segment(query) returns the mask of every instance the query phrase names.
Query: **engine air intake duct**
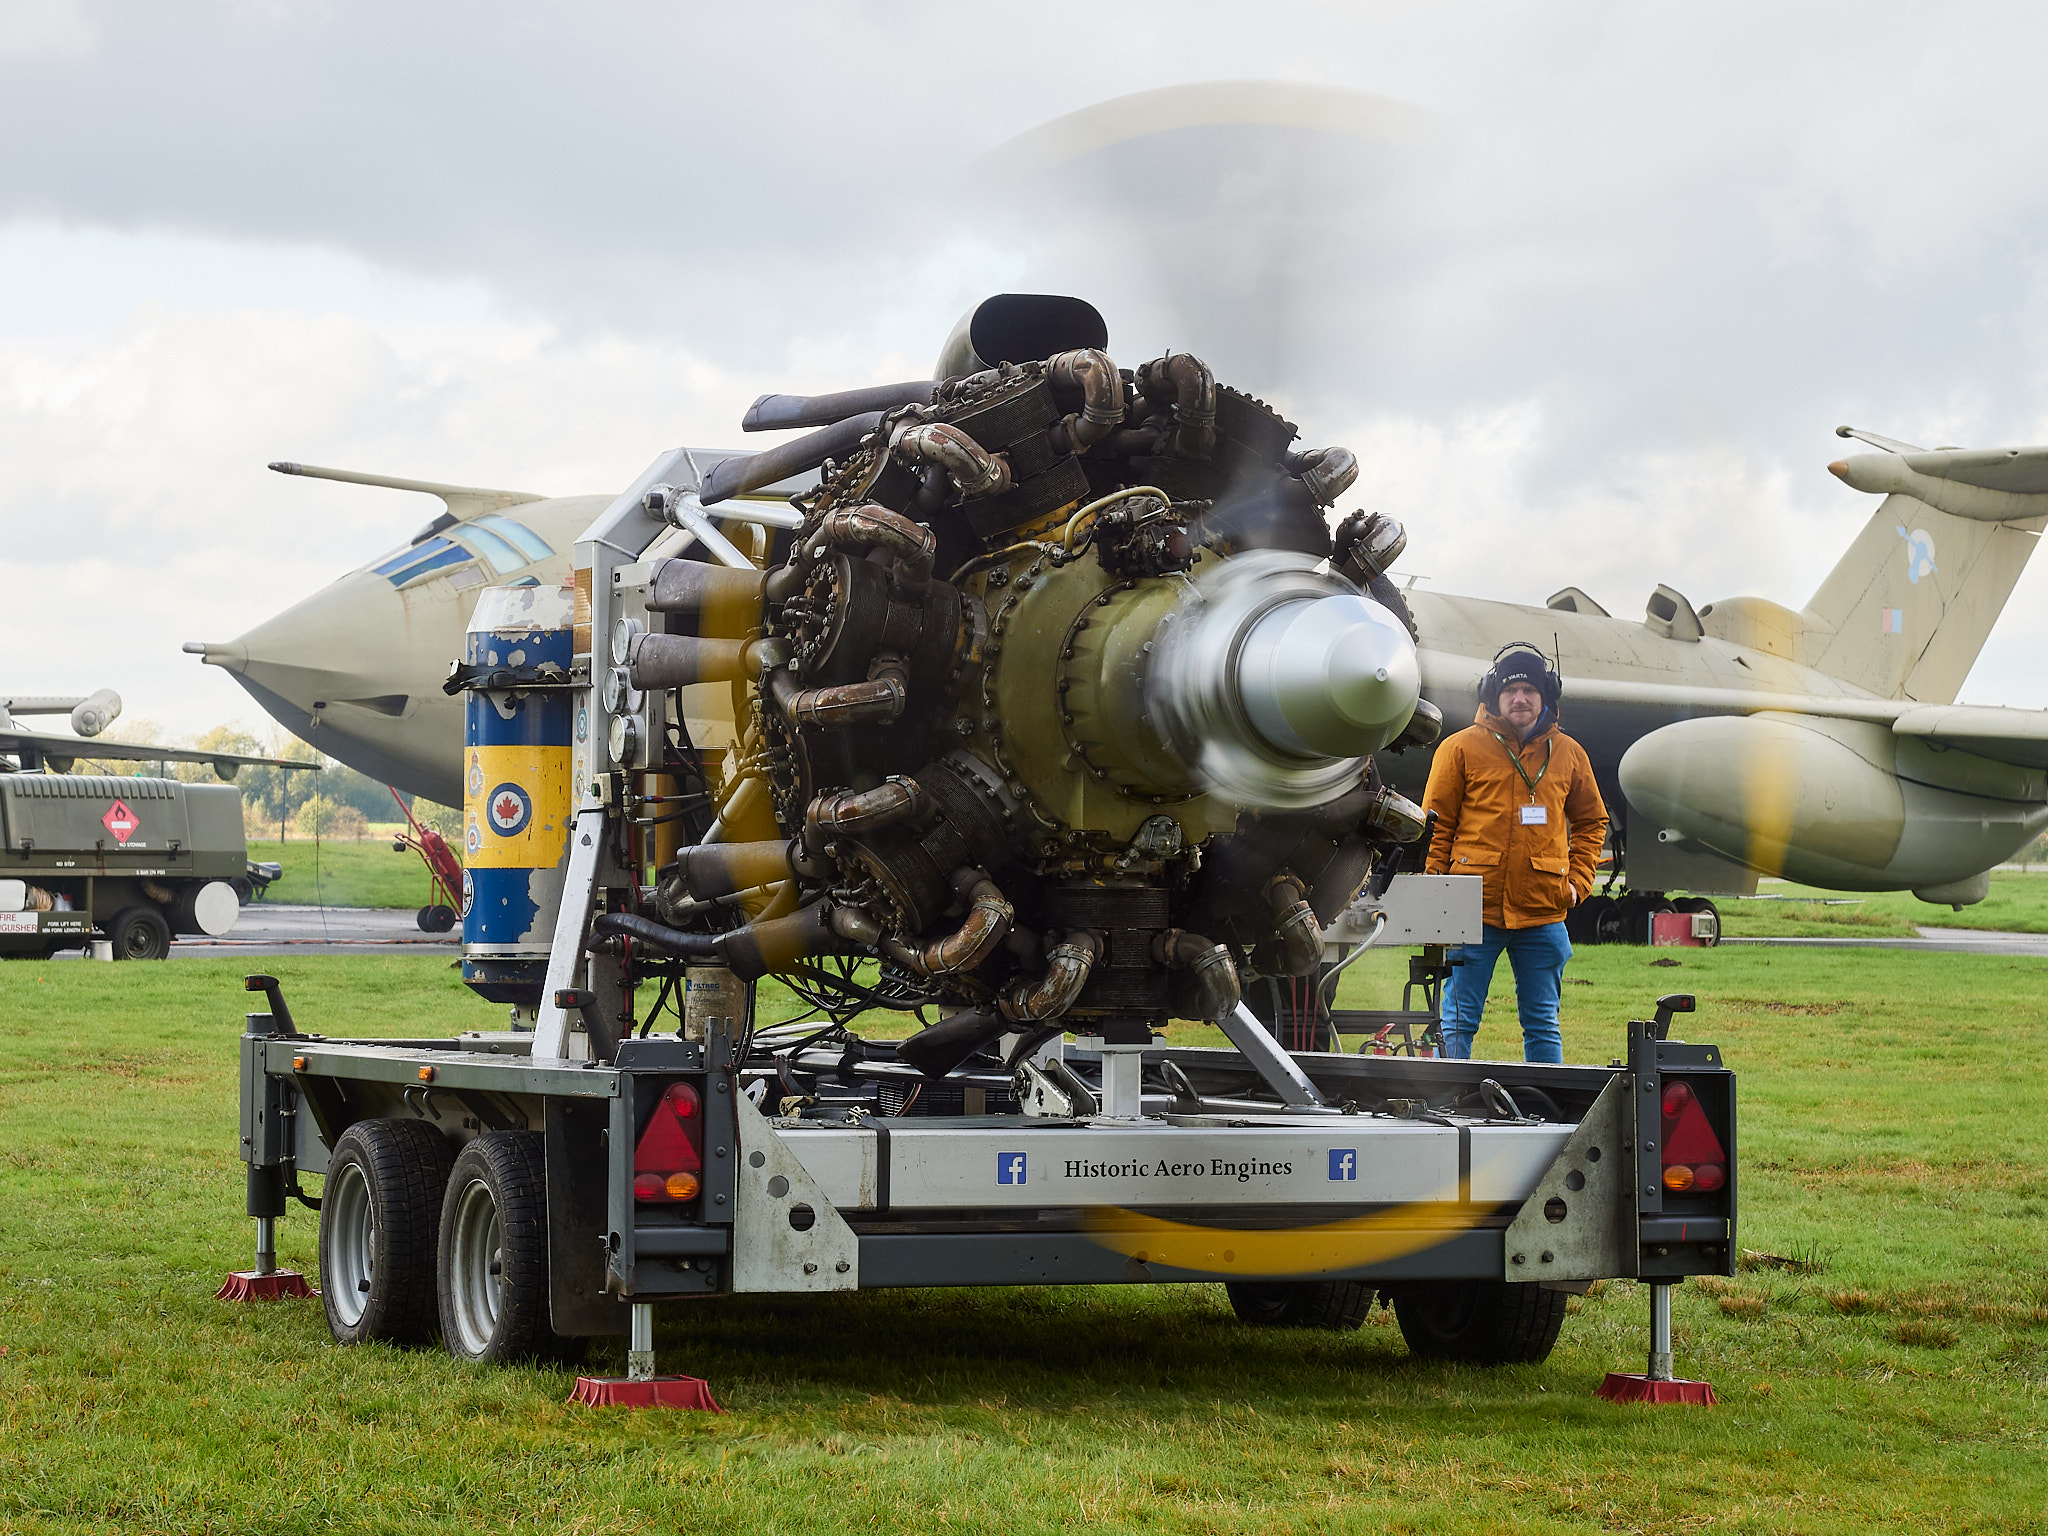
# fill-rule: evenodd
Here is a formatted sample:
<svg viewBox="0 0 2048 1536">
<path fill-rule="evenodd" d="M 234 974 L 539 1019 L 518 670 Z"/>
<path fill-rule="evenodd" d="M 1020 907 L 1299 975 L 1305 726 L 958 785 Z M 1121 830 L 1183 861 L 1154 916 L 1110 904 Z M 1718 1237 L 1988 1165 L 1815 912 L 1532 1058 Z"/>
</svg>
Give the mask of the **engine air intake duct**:
<svg viewBox="0 0 2048 1536">
<path fill-rule="evenodd" d="M 935 372 L 944 379 L 983 371 L 1001 363 L 1019 363 L 1080 349 L 1106 349 L 1109 327 L 1098 310 L 1086 301 L 1072 296 L 1036 294 L 999 294 L 982 301 L 961 318 L 941 349 Z"/>
</svg>

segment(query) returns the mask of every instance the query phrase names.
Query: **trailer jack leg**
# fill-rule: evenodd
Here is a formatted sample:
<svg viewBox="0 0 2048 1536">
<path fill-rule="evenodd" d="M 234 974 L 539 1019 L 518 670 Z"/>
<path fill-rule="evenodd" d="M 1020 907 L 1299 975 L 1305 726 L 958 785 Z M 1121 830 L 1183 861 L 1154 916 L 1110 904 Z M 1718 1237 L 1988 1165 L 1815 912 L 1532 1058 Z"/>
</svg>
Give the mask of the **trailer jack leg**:
<svg viewBox="0 0 2048 1536">
<path fill-rule="evenodd" d="M 699 1378 L 655 1374 L 652 1303 L 635 1302 L 631 1307 L 626 1377 L 579 1377 L 570 1401 L 595 1406 L 662 1407 L 724 1412 L 711 1396 L 707 1382 Z"/>
<path fill-rule="evenodd" d="M 249 1208 L 257 1227 L 255 1266 L 252 1270 L 231 1273 L 215 1296 L 218 1300 L 268 1300 L 316 1295 L 299 1271 L 278 1268 L 276 1261 L 276 1222 L 284 1200 L 283 1169 L 250 1166 L 249 1173 Z"/>
<path fill-rule="evenodd" d="M 1671 1283 L 1651 1283 L 1651 1341 L 1646 1374 L 1608 1373 L 1597 1395 L 1613 1402 L 1675 1403 L 1714 1406 L 1717 1400 L 1710 1384 L 1701 1381 L 1674 1379 L 1671 1322 Z"/>
</svg>

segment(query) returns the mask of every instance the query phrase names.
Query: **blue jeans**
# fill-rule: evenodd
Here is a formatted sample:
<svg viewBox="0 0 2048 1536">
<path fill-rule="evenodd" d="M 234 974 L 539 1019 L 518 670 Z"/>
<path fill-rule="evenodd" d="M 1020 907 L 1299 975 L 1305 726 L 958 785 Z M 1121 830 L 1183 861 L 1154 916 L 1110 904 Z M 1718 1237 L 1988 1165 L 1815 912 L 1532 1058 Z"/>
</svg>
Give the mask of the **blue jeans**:
<svg viewBox="0 0 2048 1536">
<path fill-rule="evenodd" d="M 1453 970 L 1443 989 L 1441 1025 L 1448 1057 L 1470 1058 L 1499 956 L 1505 948 L 1512 965 L 1526 1061 L 1557 1063 L 1563 1061 L 1558 1016 L 1563 969 L 1573 952 L 1562 922 L 1513 930 L 1484 925 L 1482 943 L 1451 947 L 1448 958 L 1463 961 Z"/>
</svg>

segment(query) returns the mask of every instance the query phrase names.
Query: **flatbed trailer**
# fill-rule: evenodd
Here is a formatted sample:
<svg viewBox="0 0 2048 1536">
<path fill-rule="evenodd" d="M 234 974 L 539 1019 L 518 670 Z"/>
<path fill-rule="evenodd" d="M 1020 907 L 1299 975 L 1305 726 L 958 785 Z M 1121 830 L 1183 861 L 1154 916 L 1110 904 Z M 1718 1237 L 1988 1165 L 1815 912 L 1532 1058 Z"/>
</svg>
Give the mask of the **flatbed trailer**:
<svg viewBox="0 0 2048 1536">
<path fill-rule="evenodd" d="M 1732 1273 L 1735 1213 L 1735 1083 L 1715 1047 L 1664 1039 L 1678 996 L 1628 1028 L 1625 1056 L 1606 1068 L 1289 1052 L 1287 1057 L 1336 1109 L 1262 1103 L 1263 1081 L 1235 1049 L 1144 1048 L 1139 1112 L 872 1114 L 780 1114 L 788 1086 L 914 1083 L 879 1041 L 843 1075 L 843 1049 L 814 1047 L 747 1063 L 728 1020 L 707 1017 L 702 1037 L 622 1040 L 609 1063 L 535 1059 L 529 1033 L 364 1041 L 300 1031 L 273 982 L 271 1006 L 250 1016 L 242 1044 L 242 1154 L 249 1167 L 249 1211 L 261 1224 L 257 1271 L 275 1269 L 274 1224 L 302 1175 L 323 1175 L 321 1275 L 336 1335 L 424 1341 L 437 1321 L 456 1353 L 509 1360 L 588 1336 L 628 1333 L 635 1306 L 729 1293 L 795 1293 L 916 1286 L 1226 1282 L 1248 1320 L 1355 1325 L 1384 1296 L 1418 1351 L 1488 1362 L 1542 1358 L 1556 1337 L 1566 1295 L 1604 1277 L 1672 1284 L 1688 1275 Z M 634 1198 L 650 1127 L 680 1087 L 692 1102 L 698 1189 L 689 1200 L 649 1205 Z M 1723 1173 L 1671 1190 L 1662 1146 L 1695 1104 L 1721 1153 Z M 1039 1075 L 1077 1094 L 1101 1087 L 1103 1053 L 1073 1048 L 1043 1061 Z M 491 1185 L 488 1240 L 471 1242 L 450 1177 L 459 1161 Z M 960 1097 L 985 1105 L 1017 1087 L 992 1072 L 960 1081 Z"/>
<path fill-rule="evenodd" d="M 1313 895 L 1385 901 L 1394 843 L 1426 834 L 1417 809 L 1375 785 L 1364 756 L 1327 767 L 1295 818 L 1260 820 L 1175 781 L 1171 743 L 1154 733 L 1104 769 L 1078 747 L 1041 757 L 1011 719 L 1043 704 L 1026 664 L 1056 673 L 1070 701 L 1097 686 L 1074 659 L 1100 644 L 1102 689 L 1142 679 L 1157 638 L 1333 604 L 1391 645 L 1384 683 L 1408 641 L 1325 561 L 1223 556 L 1217 583 L 1156 487 L 1114 492 L 1159 503 L 1122 524 L 1092 505 L 1028 539 L 995 529 L 942 596 L 928 529 L 896 511 L 711 502 L 719 455 L 661 456 L 578 542 L 573 631 L 544 632 L 542 596 L 499 605 L 501 629 L 471 641 L 472 720 L 468 860 L 482 907 L 495 846 L 534 847 L 550 783 L 567 785 L 560 866 L 512 871 L 514 894 L 546 890 L 471 982 L 513 1005 L 513 1028 L 422 1039 L 355 1039 L 325 1020 L 296 1020 L 274 979 L 241 1041 L 241 1149 L 258 1236 L 252 1291 L 277 1275 L 275 1227 L 294 1197 L 318 1204 L 322 1301 L 337 1340 L 441 1341 L 460 1359 L 571 1356 L 589 1337 L 628 1336 L 628 1386 L 654 1383 L 652 1307 L 681 1299 L 948 1285 L 1225 1283 L 1239 1316 L 1257 1324 L 1352 1327 L 1384 1300 L 1415 1351 L 1483 1363 L 1544 1358 L 1575 1290 L 1615 1277 L 1652 1287 L 1651 1379 L 1670 1378 L 1668 1288 L 1689 1275 L 1732 1273 L 1736 1214 L 1736 1085 L 1715 1047 L 1668 1038 L 1684 995 L 1627 1025 L 1607 1066 L 1442 1060 L 1288 1048 L 1244 1003 L 1268 973 L 1327 986 Z M 791 692 L 808 655 L 851 632 L 836 604 L 880 581 L 901 595 L 866 635 L 957 623 L 960 646 L 874 662 L 870 682 Z M 952 702 L 926 722 L 945 757 L 913 777 L 860 767 L 848 789 L 819 778 L 868 740 L 886 767 L 893 738 L 831 735 L 901 700 L 939 676 Z M 884 1008 L 942 1007 L 907 1041 L 855 1035 L 843 1006 L 827 1025 L 757 1026 L 755 980 L 768 973 Z M 1181 644 L 1185 687 L 1250 689 L 1234 648 Z M 1236 896 L 1223 878 L 1285 829 L 1308 851 Z M 715 751 L 705 745 L 701 684 L 719 668 L 744 719 Z M 1248 746 L 1225 766 L 1256 793 L 1265 758 L 1241 709 L 1212 726 Z M 1156 1030 L 1170 1017 L 1213 1021 L 1228 1047 L 1185 1048 Z M 1160 793 L 1105 790 L 1116 764 L 1165 776 Z M 523 700 L 539 702 L 532 768 L 513 746 Z M 775 774 L 808 751 L 810 811 Z M 899 877 L 922 917 L 876 921 Z M 1086 616 L 1123 602 L 1127 616 L 1095 642 Z M 1127 542 L 1095 555 L 1088 515 Z M 681 848 L 661 837 L 715 801 Z M 752 523 L 749 555 L 718 529 Z M 1182 911 L 1234 938 L 1195 937 Z M 722 605 L 753 615 L 714 633 Z M 813 625 L 785 643 L 775 623 Z"/>
</svg>

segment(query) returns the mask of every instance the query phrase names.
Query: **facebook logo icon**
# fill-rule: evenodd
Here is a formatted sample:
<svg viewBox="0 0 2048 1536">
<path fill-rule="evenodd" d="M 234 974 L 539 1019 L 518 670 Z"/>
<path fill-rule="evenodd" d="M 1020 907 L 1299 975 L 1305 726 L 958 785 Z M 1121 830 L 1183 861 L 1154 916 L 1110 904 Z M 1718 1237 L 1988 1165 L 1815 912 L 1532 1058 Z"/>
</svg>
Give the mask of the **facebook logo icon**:
<svg viewBox="0 0 2048 1536">
<path fill-rule="evenodd" d="M 1024 1185 L 1026 1181 L 1026 1154 L 1019 1152 L 997 1153 L 997 1184 L 1002 1185 Z"/>
<path fill-rule="evenodd" d="M 1334 1149 L 1328 1151 L 1328 1178 L 1333 1181 L 1355 1181 L 1357 1176 L 1357 1161 L 1355 1148 Z"/>
</svg>

